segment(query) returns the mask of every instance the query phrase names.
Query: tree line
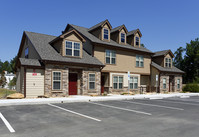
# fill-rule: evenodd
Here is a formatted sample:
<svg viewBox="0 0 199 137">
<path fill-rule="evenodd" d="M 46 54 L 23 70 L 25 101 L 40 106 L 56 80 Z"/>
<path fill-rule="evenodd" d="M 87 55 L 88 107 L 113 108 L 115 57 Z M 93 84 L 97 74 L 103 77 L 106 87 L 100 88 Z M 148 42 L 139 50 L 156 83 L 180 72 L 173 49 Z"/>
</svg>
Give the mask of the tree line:
<svg viewBox="0 0 199 137">
<path fill-rule="evenodd" d="M 196 40 L 191 40 L 191 42 L 186 44 L 186 48 L 180 47 L 174 52 L 175 57 L 174 60 L 174 65 L 178 68 L 184 71 L 186 73 L 183 75 L 183 79 L 184 83 L 199 83 L 199 38 L 194 39 Z"/>
<path fill-rule="evenodd" d="M 17 56 L 14 57 L 14 58 L 9 61 L 11 62 L 7 61 L 3 62 L 0 60 L 0 77 L 1 75 L 0 80 L 0 87 L 4 87 L 6 84 L 5 71 L 9 72 L 7 73 L 13 73 L 14 75 L 15 71 L 15 67 L 16 61 Z M 8 82 L 9 86 L 15 86 L 16 84 L 16 78 L 13 78 L 10 82 L 9 84 Z"/>
</svg>

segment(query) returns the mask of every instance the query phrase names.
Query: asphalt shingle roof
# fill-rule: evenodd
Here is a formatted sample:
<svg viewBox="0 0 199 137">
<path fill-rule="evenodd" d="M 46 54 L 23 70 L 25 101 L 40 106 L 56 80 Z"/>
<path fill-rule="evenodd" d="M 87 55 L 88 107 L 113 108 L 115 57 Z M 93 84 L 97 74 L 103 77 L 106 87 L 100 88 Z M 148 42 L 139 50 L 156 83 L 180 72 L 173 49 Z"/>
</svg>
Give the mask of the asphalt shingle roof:
<svg viewBox="0 0 199 137">
<path fill-rule="evenodd" d="M 88 29 L 88 31 L 91 31 L 99 27 L 107 21 L 107 19 L 95 25 Z"/>
<path fill-rule="evenodd" d="M 138 29 L 134 30 L 133 30 L 127 33 L 127 36 L 133 35 L 137 30 Z"/>
<path fill-rule="evenodd" d="M 116 42 L 112 40 L 110 40 L 110 42 L 103 41 L 96 37 L 87 31 L 89 31 L 89 29 L 87 28 L 78 26 L 71 24 L 69 25 L 71 26 L 80 33 L 86 37 L 92 42 L 102 44 L 109 45 L 114 47 L 118 47 L 126 49 L 130 49 L 132 50 L 144 52 L 148 53 L 152 53 L 153 55 L 153 52 L 143 47 L 138 48 L 134 47 L 133 46 L 128 44 L 124 45 L 121 45 Z"/>
<path fill-rule="evenodd" d="M 41 64 L 38 59 L 29 59 L 23 58 L 19 58 L 20 64 L 26 66 L 36 66 L 40 67 L 41 65 Z"/>
<path fill-rule="evenodd" d="M 119 26 L 115 28 L 112 29 L 111 32 L 112 33 L 117 31 L 124 25 L 120 25 L 122 26 Z"/>
<path fill-rule="evenodd" d="M 161 51 L 154 52 L 155 54 L 153 56 L 153 57 L 162 56 L 168 53 L 170 50 L 165 50 Z"/>
<path fill-rule="evenodd" d="M 152 61 L 151 65 L 159 70 L 159 71 L 166 72 L 180 73 L 184 73 L 185 72 L 173 66 L 171 67 L 173 68 L 169 68 L 163 67 L 159 65 Z"/>
<path fill-rule="evenodd" d="M 25 31 L 25 33 L 32 43 L 42 60 L 55 61 L 71 63 L 86 64 L 90 65 L 94 65 L 105 66 L 95 57 L 93 57 L 90 55 L 84 50 L 83 51 L 83 57 L 81 58 L 76 58 L 64 57 L 59 54 L 49 43 L 50 42 L 57 37 L 55 36 L 47 35 L 38 33 L 30 32 Z"/>
</svg>

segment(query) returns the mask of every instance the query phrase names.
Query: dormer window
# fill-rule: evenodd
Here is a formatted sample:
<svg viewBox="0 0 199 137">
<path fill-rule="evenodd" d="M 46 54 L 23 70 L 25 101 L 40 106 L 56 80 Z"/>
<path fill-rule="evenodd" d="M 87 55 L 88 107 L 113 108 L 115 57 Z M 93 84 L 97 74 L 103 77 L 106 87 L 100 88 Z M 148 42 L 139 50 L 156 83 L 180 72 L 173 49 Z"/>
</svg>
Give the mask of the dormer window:
<svg viewBox="0 0 199 137">
<path fill-rule="evenodd" d="M 165 58 L 165 67 L 171 68 L 171 59 L 169 58 Z"/>
<path fill-rule="evenodd" d="M 66 41 L 66 56 L 72 56 L 79 57 L 80 55 L 80 43 L 76 42 Z"/>
<path fill-rule="evenodd" d="M 26 58 L 30 57 L 28 56 L 29 52 L 28 46 L 25 50 L 25 58 Z"/>
<path fill-rule="evenodd" d="M 108 40 L 109 38 L 109 30 L 105 28 L 104 29 L 104 39 Z"/>
<path fill-rule="evenodd" d="M 124 43 L 125 43 L 125 33 L 121 33 L 121 42 Z"/>
<path fill-rule="evenodd" d="M 136 46 L 139 46 L 139 37 L 136 37 Z"/>
</svg>

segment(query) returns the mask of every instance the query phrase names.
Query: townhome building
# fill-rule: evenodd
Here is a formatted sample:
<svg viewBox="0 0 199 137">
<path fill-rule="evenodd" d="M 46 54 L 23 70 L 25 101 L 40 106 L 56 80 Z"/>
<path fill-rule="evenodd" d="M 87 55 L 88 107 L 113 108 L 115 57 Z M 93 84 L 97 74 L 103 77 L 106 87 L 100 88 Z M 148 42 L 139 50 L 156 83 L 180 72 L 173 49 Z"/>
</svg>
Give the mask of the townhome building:
<svg viewBox="0 0 199 137">
<path fill-rule="evenodd" d="M 108 20 L 105 20 L 89 28 L 81 27 L 69 23 L 59 36 L 55 36 L 25 31 L 23 34 L 16 64 L 17 76 L 17 91 L 21 92 L 27 97 L 35 97 L 44 95 L 53 97 L 57 96 L 78 95 L 85 95 L 94 94 L 99 95 L 105 93 L 121 93 L 129 90 L 133 92 L 140 92 L 140 90 L 151 91 L 154 87 L 158 87 L 159 91 L 180 91 L 182 86 L 182 76 L 183 72 L 171 65 L 173 55 L 171 51 L 167 52 L 160 52 L 154 53 L 141 45 L 141 40 L 142 34 L 139 29 L 132 30 L 128 31 L 124 24 L 123 25 L 113 28 Z M 158 75 L 158 81 L 153 79 Z M 166 89 L 165 86 L 165 78 L 166 80 Z"/>
</svg>

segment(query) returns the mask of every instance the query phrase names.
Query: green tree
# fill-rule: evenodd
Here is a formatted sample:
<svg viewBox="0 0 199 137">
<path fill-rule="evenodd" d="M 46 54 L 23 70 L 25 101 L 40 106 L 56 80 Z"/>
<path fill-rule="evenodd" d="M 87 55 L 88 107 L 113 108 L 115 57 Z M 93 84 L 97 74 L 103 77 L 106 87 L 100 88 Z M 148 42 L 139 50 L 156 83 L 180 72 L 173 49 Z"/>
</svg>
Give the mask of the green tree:
<svg viewBox="0 0 199 137">
<path fill-rule="evenodd" d="M 174 66 L 182 70 L 184 70 L 184 63 L 183 52 L 186 50 L 182 47 L 180 47 L 176 50 L 178 51 L 175 51 L 174 56 L 175 54 L 174 62 Z"/>
<path fill-rule="evenodd" d="M 17 56 L 15 56 L 10 62 L 10 68 L 12 73 L 15 73 L 15 67 Z"/>
<path fill-rule="evenodd" d="M 12 77 L 14 78 L 9 82 L 8 86 L 9 84 L 9 87 L 12 87 L 16 85 L 16 77 Z"/>
<path fill-rule="evenodd" d="M 186 52 L 184 60 L 184 71 L 186 72 L 184 77 L 186 78 L 184 79 L 186 83 L 191 83 L 196 80 L 198 79 L 199 75 L 199 39 L 197 39 L 199 38 L 195 39 L 195 41 L 191 41 L 190 43 L 187 43 L 186 50 Z"/>
<path fill-rule="evenodd" d="M 1 73 L 0 81 L 0 85 L 3 89 L 6 84 L 6 80 L 5 73 L 3 70 Z"/>
<path fill-rule="evenodd" d="M 6 71 L 11 72 L 11 70 L 10 63 L 7 61 L 5 61 L 2 65 L 2 71 Z"/>
<path fill-rule="evenodd" d="M 2 65 L 3 67 L 3 63 L 0 59 L 0 72 L 1 74 L 3 70 Z"/>
</svg>

